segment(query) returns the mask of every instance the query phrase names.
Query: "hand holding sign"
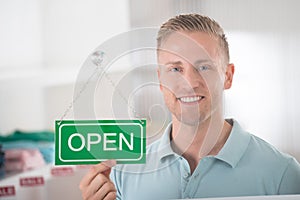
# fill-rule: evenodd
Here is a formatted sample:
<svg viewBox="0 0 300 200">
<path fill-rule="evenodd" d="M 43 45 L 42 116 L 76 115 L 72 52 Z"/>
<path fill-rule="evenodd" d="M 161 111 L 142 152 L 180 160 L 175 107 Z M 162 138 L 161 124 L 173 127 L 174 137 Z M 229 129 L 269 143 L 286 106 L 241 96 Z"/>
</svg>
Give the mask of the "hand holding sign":
<svg viewBox="0 0 300 200">
<path fill-rule="evenodd" d="M 113 167 L 116 163 L 115 161 L 111 160 L 109 160 L 94 166 L 90 169 L 89 173 L 86 174 L 82 180 L 79 187 L 82 193 L 82 196 L 84 200 L 95 199 L 103 199 L 107 200 L 116 199 L 116 189 L 113 183 L 110 179 L 109 176 L 111 171 L 111 167 Z"/>
</svg>

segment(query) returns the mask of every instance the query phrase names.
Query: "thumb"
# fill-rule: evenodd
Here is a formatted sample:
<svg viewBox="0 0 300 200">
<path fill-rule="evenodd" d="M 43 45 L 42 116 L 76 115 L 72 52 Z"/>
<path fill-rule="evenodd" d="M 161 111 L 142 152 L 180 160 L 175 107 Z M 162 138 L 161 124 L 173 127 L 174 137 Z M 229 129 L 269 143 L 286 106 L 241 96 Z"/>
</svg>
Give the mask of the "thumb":
<svg viewBox="0 0 300 200">
<path fill-rule="evenodd" d="M 107 177 L 109 177 L 111 170 L 112 167 L 116 165 L 116 161 L 114 160 L 109 160 L 105 161 L 92 167 L 92 169 L 91 169 L 93 173 L 93 174 L 97 175 L 96 174 L 100 173 L 104 174 Z"/>
<path fill-rule="evenodd" d="M 115 166 L 116 164 L 116 160 L 107 160 L 101 163 L 110 168 L 111 168 Z"/>
<path fill-rule="evenodd" d="M 114 160 L 106 160 L 108 161 L 104 161 L 102 164 L 106 166 L 108 168 L 101 174 L 104 174 L 108 179 L 111 172 L 111 168 L 116 165 L 116 161 Z"/>
</svg>

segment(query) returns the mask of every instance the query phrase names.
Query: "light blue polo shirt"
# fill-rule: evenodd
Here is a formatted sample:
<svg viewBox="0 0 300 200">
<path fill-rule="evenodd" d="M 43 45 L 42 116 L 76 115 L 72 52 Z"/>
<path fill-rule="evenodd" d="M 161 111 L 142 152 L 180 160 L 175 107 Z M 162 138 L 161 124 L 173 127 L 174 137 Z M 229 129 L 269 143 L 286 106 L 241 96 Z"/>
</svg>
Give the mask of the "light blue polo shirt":
<svg viewBox="0 0 300 200">
<path fill-rule="evenodd" d="M 213 197 L 245 196 L 262 195 L 300 194 L 300 164 L 292 157 L 280 152 L 263 140 L 243 130 L 236 120 L 230 121 L 233 125 L 230 135 L 220 152 L 215 156 L 209 156 L 202 158 L 192 175 L 187 160 L 178 154 L 174 153 L 170 145 L 170 139 L 171 123 L 167 128 L 162 137 L 147 148 L 147 163 L 138 165 L 118 165 L 112 170 L 111 177 L 117 189 L 117 198 L 124 200 L 171 199 Z"/>
</svg>

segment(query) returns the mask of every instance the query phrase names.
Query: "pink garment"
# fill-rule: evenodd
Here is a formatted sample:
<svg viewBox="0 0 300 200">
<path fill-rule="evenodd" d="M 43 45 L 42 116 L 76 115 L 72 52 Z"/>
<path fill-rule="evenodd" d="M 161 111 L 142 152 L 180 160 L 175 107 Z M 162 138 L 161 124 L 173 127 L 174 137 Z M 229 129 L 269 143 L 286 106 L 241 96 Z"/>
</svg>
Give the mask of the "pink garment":
<svg viewBox="0 0 300 200">
<path fill-rule="evenodd" d="M 10 150 L 5 150 L 5 170 L 8 171 L 23 171 L 31 169 L 33 169 L 41 167 L 45 165 L 45 162 L 42 155 L 38 149 L 8 149 Z"/>
</svg>

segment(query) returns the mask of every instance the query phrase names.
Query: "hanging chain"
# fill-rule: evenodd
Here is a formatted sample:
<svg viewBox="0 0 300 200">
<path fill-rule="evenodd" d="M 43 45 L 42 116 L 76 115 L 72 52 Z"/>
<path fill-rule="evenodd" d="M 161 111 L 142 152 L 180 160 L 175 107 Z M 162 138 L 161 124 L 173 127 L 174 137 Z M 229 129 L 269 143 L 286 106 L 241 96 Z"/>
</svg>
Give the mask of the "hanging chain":
<svg viewBox="0 0 300 200">
<path fill-rule="evenodd" d="M 106 72 L 102 66 L 103 59 L 105 54 L 103 51 L 96 51 L 91 55 L 91 59 L 94 65 L 96 65 L 96 68 L 81 88 L 75 97 L 70 103 L 64 113 L 61 117 L 58 123 L 58 125 L 60 125 L 65 117 L 66 117 L 77 101 L 85 90 L 92 79 L 97 73 L 99 70 L 100 69 L 102 73 L 103 73 L 105 78 L 109 81 L 110 85 L 114 88 L 117 93 L 127 105 L 129 108 L 133 113 L 135 118 L 140 118 L 139 114 L 137 112 L 133 106 L 129 105 L 128 100 L 122 93 L 122 92 L 117 89 L 115 84 L 114 82 Z M 139 119 L 137 120 L 141 121 L 139 122 L 143 124 L 143 121 Z"/>
</svg>

